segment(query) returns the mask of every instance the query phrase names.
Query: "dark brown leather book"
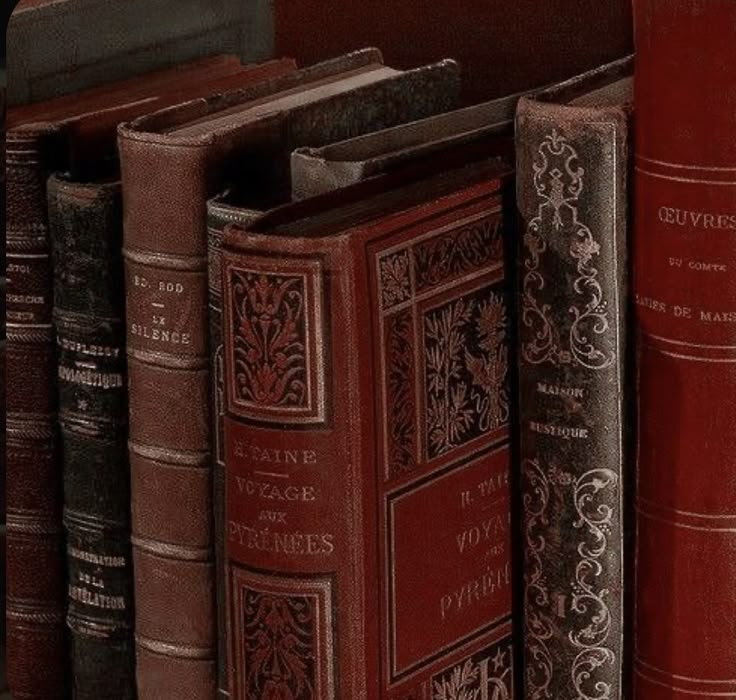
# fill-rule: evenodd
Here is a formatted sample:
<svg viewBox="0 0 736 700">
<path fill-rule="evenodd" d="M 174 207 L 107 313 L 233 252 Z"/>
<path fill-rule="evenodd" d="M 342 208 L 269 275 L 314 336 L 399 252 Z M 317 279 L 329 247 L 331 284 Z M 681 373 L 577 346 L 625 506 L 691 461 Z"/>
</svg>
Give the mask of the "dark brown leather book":
<svg viewBox="0 0 736 700">
<path fill-rule="evenodd" d="M 208 229 L 210 350 L 213 397 L 213 441 L 215 526 L 218 587 L 218 613 L 222 621 L 225 615 L 224 546 L 225 537 L 223 420 L 224 416 L 222 351 L 220 250 L 224 228 L 231 223 L 248 224 L 272 203 L 289 200 L 288 156 L 296 145 L 321 145 L 333 140 L 363 134 L 387 124 L 385 108 L 353 110 L 349 103 L 344 115 L 339 106 L 342 96 L 322 101 L 319 108 L 324 112 L 331 112 L 331 119 L 315 119 L 310 111 L 297 106 L 289 116 L 290 128 L 279 142 L 270 146 L 255 144 L 245 167 L 237 176 L 240 181 L 225 195 L 214 198 L 208 204 Z M 458 68 L 452 61 L 445 61 L 402 76 L 403 89 L 402 102 L 391 119 L 391 123 L 411 121 L 435 112 L 443 112 L 456 105 L 460 82 Z M 219 688 L 224 697 L 227 693 L 226 646 L 224 636 L 220 636 Z M 290 139 L 287 134 L 298 134 L 298 140 Z M 275 165 L 277 177 L 273 177 Z M 240 168 L 242 163 L 233 164 Z"/>
<path fill-rule="evenodd" d="M 212 518 L 211 426 L 207 320 L 207 201 L 231 177 L 247 179 L 251 195 L 282 198 L 289 188 L 288 157 L 281 144 L 301 145 L 305 137 L 318 130 L 325 135 L 345 133 L 344 123 L 362 124 L 372 111 L 371 123 L 381 126 L 405 121 L 408 115 L 432 114 L 444 100 L 453 105 L 459 90 L 457 68 L 454 63 L 403 73 L 384 66 L 378 51 L 366 50 L 304 70 L 295 75 L 252 90 L 194 102 L 141 119 L 120 129 L 120 144 L 125 192 L 129 362 L 131 399 L 131 458 L 133 473 L 133 522 L 136 581 L 139 692 L 142 698 L 181 698 L 194 686 L 214 694 L 215 604 L 214 536 Z M 160 512 L 160 505 L 177 493 L 176 507 Z M 268 163 L 268 169 L 251 169 L 254 163 Z M 161 392 L 172 398 L 166 405 L 159 400 Z"/>
<path fill-rule="evenodd" d="M 625 60 L 576 81 L 575 90 L 557 91 L 554 99 L 521 99 L 517 116 L 517 194 L 522 238 L 519 273 L 520 434 L 524 523 L 525 693 L 526 698 L 625 698 L 625 597 L 627 541 L 625 500 L 630 473 L 627 428 L 627 251 L 631 84 L 631 60 Z"/>
<path fill-rule="evenodd" d="M 507 289 L 504 267 L 504 218 L 498 169 L 486 163 L 411 183 L 400 173 L 275 210 L 246 228 L 226 228 L 223 257 L 228 552 L 229 642 L 232 698 L 308 696 L 322 698 L 512 697 L 513 655 L 511 639 L 512 578 L 511 555 Z M 291 653 L 275 657 L 268 650 L 288 648 Z"/>
<path fill-rule="evenodd" d="M 638 455 L 635 698 L 650 700 L 701 700 L 736 697 L 736 365 L 736 67 L 736 3 L 726 0 L 635 1 L 637 23 L 636 128 L 636 207 L 634 241 L 634 286 L 639 336 L 638 350 L 639 434 Z"/>
<path fill-rule="evenodd" d="M 251 68 L 242 66 L 234 74 L 229 60 L 212 60 L 140 78 L 136 82 L 85 93 L 47 105 L 43 103 L 8 113 L 7 163 L 8 397 L 8 670 L 11 689 L 19 700 L 51 700 L 65 696 L 67 684 L 65 642 L 65 573 L 62 530 L 62 471 L 58 453 L 57 430 L 56 356 L 52 308 L 52 275 L 48 229 L 46 180 L 53 170 L 69 170 L 73 179 L 100 178 L 115 171 L 115 131 L 118 121 L 181 100 L 181 93 L 207 94 L 213 84 L 229 88 L 293 69 L 291 61 Z"/>
</svg>

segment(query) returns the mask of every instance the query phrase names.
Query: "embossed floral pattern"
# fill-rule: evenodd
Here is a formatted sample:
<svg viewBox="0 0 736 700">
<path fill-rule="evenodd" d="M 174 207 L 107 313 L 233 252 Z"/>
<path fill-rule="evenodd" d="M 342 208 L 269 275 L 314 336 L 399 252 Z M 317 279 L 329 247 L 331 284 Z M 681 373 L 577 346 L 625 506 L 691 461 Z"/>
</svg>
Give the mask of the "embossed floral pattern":
<svg viewBox="0 0 736 700">
<path fill-rule="evenodd" d="M 481 653 L 465 660 L 447 671 L 437 675 L 431 681 L 432 700 L 509 700 L 512 696 L 512 672 L 511 667 L 512 653 L 508 642 L 502 642 Z"/>
<path fill-rule="evenodd" d="M 416 464 L 416 409 L 413 389 L 414 383 L 414 355 L 412 346 L 413 330 L 413 322 L 411 312 L 395 314 L 387 320 L 386 327 L 387 338 L 386 357 L 388 374 L 387 379 L 388 457 L 388 477 L 392 479 L 412 471 Z"/>
<path fill-rule="evenodd" d="M 430 457 L 437 457 L 481 435 L 498 427 L 508 419 L 508 392 L 506 384 L 508 369 L 508 359 L 506 343 L 506 312 L 502 297 L 491 289 L 486 288 L 473 294 L 451 302 L 428 313 L 425 317 L 425 339 L 427 450 Z"/>
<path fill-rule="evenodd" d="M 235 389 L 237 402 L 259 408 L 266 407 L 273 408 L 306 407 L 309 403 L 306 348 L 305 299 L 304 277 L 233 270 L 231 283 L 233 289 Z"/>
<path fill-rule="evenodd" d="M 414 249 L 416 285 L 419 292 L 484 268 L 490 261 L 500 260 L 503 252 L 502 225 L 502 217 L 492 216 L 417 244 Z"/>
<path fill-rule="evenodd" d="M 245 650 L 245 663 L 247 696 L 264 700 L 322 700 L 315 695 L 315 643 L 313 598 L 298 596 L 280 596 L 254 591 L 245 591 L 245 631 L 247 642 Z"/>
<path fill-rule="evenodd" d="M 412 291 L 410 275 L 410 264 L 409 253 L 406 249 L 390 255 L 381 259 L 379 269 L 383 308 L 389 309 L 412 298 Z"/>
</svg>

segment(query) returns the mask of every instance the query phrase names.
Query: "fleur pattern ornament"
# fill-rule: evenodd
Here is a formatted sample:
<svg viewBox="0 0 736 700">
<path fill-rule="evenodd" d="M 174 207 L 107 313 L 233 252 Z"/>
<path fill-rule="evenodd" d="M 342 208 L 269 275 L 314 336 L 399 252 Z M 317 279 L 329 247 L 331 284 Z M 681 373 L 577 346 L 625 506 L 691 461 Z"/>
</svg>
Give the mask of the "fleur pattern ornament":
<svg viewBox="0 0 736 700">
<path fill-rule="evenodd" d="M 414 355 L 412 346 L 413 334 L 413 320 L 410 312 L 396 314 L 387 319 L 386 326 L 387 339 L 386 344 L 387 379 L 388 457 L 388 478 L 394 479 L 412 471 L 416 466 L 416 404 L 413 390 L 414 382 Z"/>
<path fill-rule="evenodd" d="M 417 244 L 414 249 L 416 287 L 420 292 L 458 278 L 487 266 L 492 260 L 501 260 L 503 253 L 503 223 L 500 217 L 484 218 L 469 225 L 450 231 Z"/>
<path fill-rule="evenodd" d="M 412 298 L 412 288 L 410 276 L 410 264 L 409 253 L 406 249 L 382 258 L 380 262 L 380 279 L 382 294 L 382 304 L 385 309 L 391 308 Z"/>
<path fill-rule="evenodd" d="M 522 322 L 530 339 L 522 344 L 522 357 L 531 364 L 580 365 L 590 369 L 601 370 L 611 367 L 616 361 L 615 351 L 609 347 L 611 326 L 609 305 L 604 296 L 595 261 L 601 254 L 601 247 L 590 228 L 579 219 L 579 206 L 585 184 L 585 170 L 580 164 L 578 152 L 558 130 L 554 129 L 541 143 L 533 167 L 535 188 L 539 201 L 537 216 L 530 220 L 524 236 L 525 255 L 522 297 Z M 565 316 L 554 317 L 553 305 L 549 301 L 548 281 L 541 271 L 542 256 L 558 253 L 550 250 L 548 236 L 553 233 L 556 240 L 570 240 L 566 252 L 574 266 L 573 288 L 580 302 L 569 307 Z"/>
<path fill-rule="evenodd" d="M 456 665 L 447 671 L 433 677 L 431 685 L 431 700 L 512 700 L 512 651 L 509 642 L 500 642 L 486 650 Z"/>
<path fill-rule="evenodd" d="M 507 380 L 508 371 L 507 326 L 506 309 L 502 296 L 489 288 L 484 288 L 474 293 L 448 303 L 427 313 L 424 320 L 425 374 L 427 451 L 431 459 L 439 456 L 497 428 L 508 420 L 509 410 Z"/>
<path fill-rule="evenodd" d="M 303 276 L 293 276 L 233 270 L 232 275 L 234 332 L 235 398 L 237 402 L 257 408 L 263 407 L 298 408 L 307 407 L 309 400 L 306 349 L 305 298 L 305 284 Z"/>
<path fill-rule="evenodd" d="M 247 591 L 244 604 L 246 642 L 245 660 L 247 696 L 261 700 L 322 700 L 315 695 L 315 644 L 313 598 L 297 595 L 286 597 L 254 591 Z"/>
</svg>

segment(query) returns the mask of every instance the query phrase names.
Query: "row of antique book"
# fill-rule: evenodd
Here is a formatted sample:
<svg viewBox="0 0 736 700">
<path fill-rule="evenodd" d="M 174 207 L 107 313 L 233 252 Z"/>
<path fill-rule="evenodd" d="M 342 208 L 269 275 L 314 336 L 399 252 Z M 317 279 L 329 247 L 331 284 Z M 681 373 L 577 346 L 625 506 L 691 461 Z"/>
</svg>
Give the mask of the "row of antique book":
<svg viewBox="0 0 736 700">
<path fill-rule="evenodd" d="M 452 60 L 407 71 L 390 69 L 372 48 L 300 70 L 289 59 L 248 66 L 229 56 L 214 57 L 39 104 L 10 109 L 7 126 L 8 660 L 11 689 L 21 699 L 210 700 L 219 694 L 243 700 L 610 698 L 676 699 L 736 694 L 734 511 L 736 260 L 736 48 L 726 28 L 736 23 L 732 0 L 636 0 L 638 55 L 571 79 L 530 93 L 459 108 L 460 70 Z"/>
</svg>

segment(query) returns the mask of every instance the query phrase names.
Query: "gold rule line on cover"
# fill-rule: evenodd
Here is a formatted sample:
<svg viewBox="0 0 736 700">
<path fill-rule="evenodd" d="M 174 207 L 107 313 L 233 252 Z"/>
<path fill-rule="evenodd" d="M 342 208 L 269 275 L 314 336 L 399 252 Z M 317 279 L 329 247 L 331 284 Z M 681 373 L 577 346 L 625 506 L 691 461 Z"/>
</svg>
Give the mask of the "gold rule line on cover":
<svg viewBox="0 0 736 700">
<path fill-rule="evenodd" d="M 736 167 L 727 167 L 705 166 L 675 163 L 644 157 L 646 156 L 637 155 L 635 160 L 680 170 L 690 170 L 706 172 L 736 172 Z"/>
<path fill-rule="evenodd" d="M 655 673 L 663 675 L 674 680 L 715 685 L 736 685 L 736 678 L 732 679 L 717 680 L 691 677 L 671 673 L 655 666 L 650 663 L 646 662 L 637 655 L 636 662 L 638 665 Z"/>
<path fill-rule="evenodd" d="M 636 166 L 636 170 L 639 174 L 650 177 L 663 180 L 677 182 L 692 184 L 700 184 L 713 186 L 736 187 L 736 180 L 732 181 L 726 180 L 710 180 L 699 178 L 688 178 L 657 173 L 644 169 L 640 166 Z"/>
</svg>

